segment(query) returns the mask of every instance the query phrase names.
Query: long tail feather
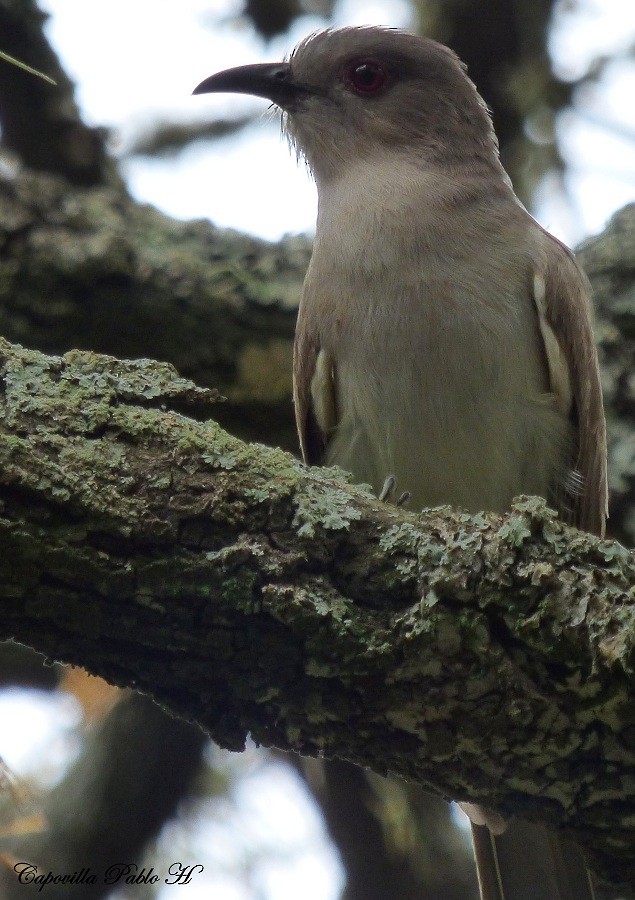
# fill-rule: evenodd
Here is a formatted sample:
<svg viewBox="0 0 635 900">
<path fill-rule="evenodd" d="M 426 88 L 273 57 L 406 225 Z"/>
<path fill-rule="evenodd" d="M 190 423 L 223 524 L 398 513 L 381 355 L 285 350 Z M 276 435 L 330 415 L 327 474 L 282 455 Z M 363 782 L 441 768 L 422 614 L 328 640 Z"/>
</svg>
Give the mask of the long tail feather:
<svg viewBox="0 0 635 900">
<path fill-rule="evenodd" d="M 486 826 L 471 825 L 477 869 L 482 900 L 595 900 L 589 874 L 582 855 L 574 846 L 543 826 L 514 819 L 502 834 L 494 836 Z"/>
</svg>

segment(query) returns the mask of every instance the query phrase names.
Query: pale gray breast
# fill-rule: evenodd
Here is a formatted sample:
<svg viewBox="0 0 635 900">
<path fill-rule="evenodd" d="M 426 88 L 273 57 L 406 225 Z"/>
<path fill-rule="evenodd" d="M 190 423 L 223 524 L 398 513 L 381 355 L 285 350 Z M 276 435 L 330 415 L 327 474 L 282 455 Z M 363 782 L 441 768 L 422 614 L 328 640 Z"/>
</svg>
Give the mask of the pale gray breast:
<svg viewBox="0 0 635 900">
<path fill-rule="evenodd" d="M 464 221 L 459 241 L 450 242 L 440 233 L 436 240 L 428 233 L 417 245 L 411 228 L 403 240 L 399 267 L 385 257 L 386 225 L 375 218 L 375 228 L 367 232 L 363 252 L 350 257 L 342 247 L 334 254 L 328 229 L 317 242 L 311 277 L 331 300 L 320 316 L 322 345 L 334 360 L 339 424 L 329 443 L 327 458 L 378 489 L 388 474 L 396 475 L 400 489 L 412 491 L 414 506 L 448 503 L 471 509 L 505 510 L 519 492 L 549 496 L 563 477 L 569 434 L 568 420 L 550 394 L 535 303 L 532 296 L 531 247 L 497 230 L 497 222 L 474 224 Z"/>
</svg>

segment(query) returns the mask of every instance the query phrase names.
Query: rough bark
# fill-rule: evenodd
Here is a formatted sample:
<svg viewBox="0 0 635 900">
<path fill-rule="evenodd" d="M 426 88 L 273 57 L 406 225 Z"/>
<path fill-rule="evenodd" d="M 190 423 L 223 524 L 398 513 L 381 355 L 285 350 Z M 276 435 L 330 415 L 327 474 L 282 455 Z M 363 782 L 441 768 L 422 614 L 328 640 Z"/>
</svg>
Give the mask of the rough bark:
<svg viewBox="0 0 635 900">
<path fill-rule="evenodd" d="M 540 500 L 522 500 L 507 517 L 469 516 L 445 508 L 416 515 L 380 504 L 360 489 L 341 485 L 337 473 L 307 469 L 282 451 L 241 444 L 206 419 L 214 394 L 177 377 L 169 366 L 142 361 L 125 363 L 85 352 L 52 358 L 3 344 L 0 447 L 3 557 L 0 573 L 2 631 L 56 659 L 81 665 L 115 683 L 147 691 L 169 709 L 201 723 L 222 746 L 240 750 L 249 731 L 261 743 L 303 753 L 339 756 L 382 773 L 394 772 L 446 796 L 478 798 L 508 814 L 514 812 L 563 826 L 592 853 L 594 866 L 614 878 L 633 879 L 633 762 L 634 560 L 623 548 L 561 526 Z"/>
<path fill-rule="evenodd" d="M 94 350 L 119 356 L 148 356 L 173 362 L 180 372 L 201 384 L 218 387 L 228 399 L 218 411 L 224 425 L 250 440 L 269 433 L 272 441 L 290 448 L 296 446 L 291 405 L 291 356 L 296 307 L 310 253 L 310 242 L 304 237 L 289 238 L 277 245 L 218 229 L 207 222 L 176 222 L 150 207 L 137 204 L 116 188 L 72 189 L 61 179 L 25 172 L 14 178 L 0 178 L 0 333 L 6 338 L 55 354 L 74 348 Z"/>
</svg>

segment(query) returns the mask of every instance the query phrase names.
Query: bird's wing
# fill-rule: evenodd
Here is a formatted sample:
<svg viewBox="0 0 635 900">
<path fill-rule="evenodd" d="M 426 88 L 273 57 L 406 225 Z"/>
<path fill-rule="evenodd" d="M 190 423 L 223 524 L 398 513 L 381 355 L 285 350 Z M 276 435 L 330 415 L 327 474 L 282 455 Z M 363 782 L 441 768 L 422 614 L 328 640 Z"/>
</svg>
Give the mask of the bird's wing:
<svg viewBox="0 0 635 900">
<path fill-rule="evenodd" d="M 320 347 L 319 337 L 304 319 L 301 311 L 299 316 L 294 347 L 293 377 L 295 414 L 302 455 L 305 462 L 312 465 L 322 464 L 329 434 L 337 423 L 337 413 L 335 389 L 335 372 L 334 363 L 329 354 Z"/>
<path fill-rule="evenodd" d="M 556 239 L 541 229 L 546 241 L 546 251 L 534 274 L 534 293 L 552 390 L 561 408 L 569 412 L 574 426 L 575 442 L 571 462 L 571 472 L 566 485 L 560 513 L 570 524 L 598 535 L 603 535 L 608 511 L 606 432 L 597 353 L 591 323 L 591 289 L 587 279 L 570 251 Z"/>
</svg>

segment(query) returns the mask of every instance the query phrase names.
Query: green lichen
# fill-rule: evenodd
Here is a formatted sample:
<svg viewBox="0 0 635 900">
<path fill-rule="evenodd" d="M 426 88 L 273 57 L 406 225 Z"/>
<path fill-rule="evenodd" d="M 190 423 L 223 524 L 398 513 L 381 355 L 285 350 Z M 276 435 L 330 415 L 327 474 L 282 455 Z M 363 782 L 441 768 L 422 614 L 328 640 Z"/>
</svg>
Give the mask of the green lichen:
<svg viewBox="0 0 635 900">
<path fill-rule="evenodd" d="M 348 530 L 352 522 L 361 520 L 361 513 L 359 508 L 351 502 L 351 498 L 343 491 L 337 489 L 332 483 L 329 487 L 318 484 L 307 483 L 303 494 L 296 496 L 296 510 L 292 524 L 298 528 L 298 533 L 301 537 L 312 538 L 321 530 L 332 531 Z"/>
<path fill-rule="evenodd" d="M 215 451 L 203 453 L 201 459 L 214 469 L 221 469 L 227 471 L 231 471 L 237 467 L 238 462 L 235 456 L 228 453 L 224 453 L 214 450 Z"/>
<path fill-rule="evenodd" d="M 532 532 L 528 526 L 525 518 L 518 516 L 511 516 L 500 528 L 498 533 L 501 539 L 509 545 L 513 547 L 521 547 L 527 539 L 531 537 Z"/>
<path fill-rule="evenodd" d="M 416 554 L 418 545 L 420 538 L 420 530 L 416 528 L 414 524 L 407 522 L 392 526 L 382 533 L 379 541 L 379 545 L 382 550 L 389 554 L 403 552 L 411 554 Z"/>
</svg>

